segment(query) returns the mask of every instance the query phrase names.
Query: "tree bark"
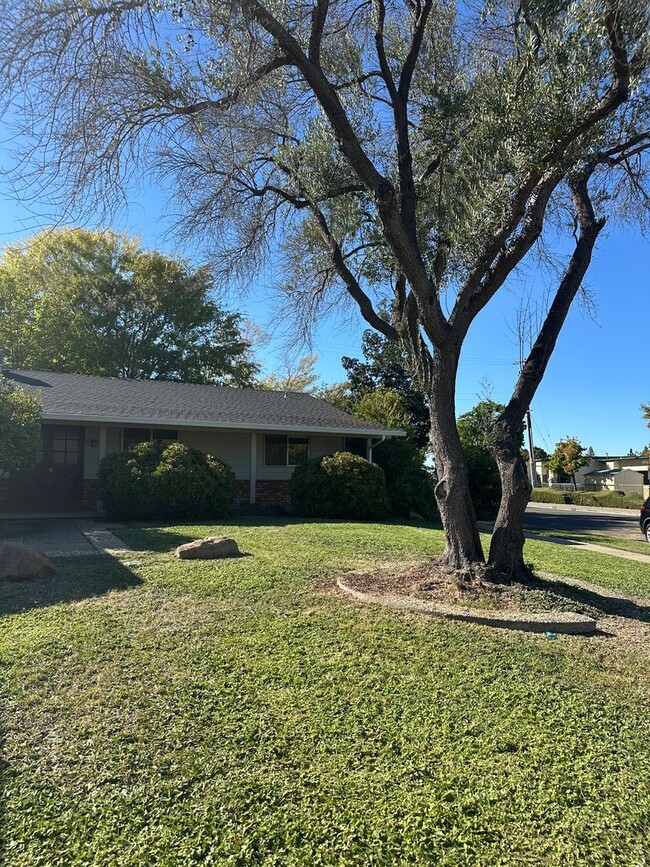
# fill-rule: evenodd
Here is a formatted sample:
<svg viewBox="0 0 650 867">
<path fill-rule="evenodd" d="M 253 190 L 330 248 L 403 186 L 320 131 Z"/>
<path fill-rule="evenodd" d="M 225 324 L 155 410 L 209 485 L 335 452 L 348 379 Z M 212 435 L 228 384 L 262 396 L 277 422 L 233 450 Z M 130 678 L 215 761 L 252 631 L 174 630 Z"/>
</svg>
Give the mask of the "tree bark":
<svg viewBox="0 0 650 867">
<path fill-rule="evenodd" d="M 446 539 L 445 549 L 438 562 L 446 568 L 461 573 L 468 578 L 479 568 L 484 566 L 485 560 L 478 531 L 462 448 L 456 425 L 455 400 L 455 376 L 449 373 L 457 366 L 457 359 L 437 352 L 432 360 L 430 386 L 431 438 L 435 456 L 438 481 L 435 492 Z"/>
<path fill-rule="evenodd" d="M 530 573 L 523 556 L 524 541 L 523 522 L 531 487 L 520 452 L 521 432 L 524 416 L 541 381 L 567 315 L 589 266 L 597 238 L 606 221 L 596 218 L 587 185 L 594 167 L 590 165 L 571 185 L 573 204 L 580 231 L 575 248 L 540 331 L 521 371 L 511 398 L 497 425 L 493 450 L 499 469 L 502 486 L 502 498 L 491 541 L 488 565 L 501 575 L 495 575 L 496 580 L 526 580 Z"/>
<path fill-rule="evenodd" d="M 512 427 L 504 424 L 498 431 L 493 449 L 501 480 L 502 490 L 500 505 L 491 541 L 489 563 L 495 580 L 504 582 L 526 579 L 530 571 L 523 561 L 523 549 L 525 540 L 523 526 L 523 518 L 532 488 L 520 450 L 520 426 Z"/>
</svg>

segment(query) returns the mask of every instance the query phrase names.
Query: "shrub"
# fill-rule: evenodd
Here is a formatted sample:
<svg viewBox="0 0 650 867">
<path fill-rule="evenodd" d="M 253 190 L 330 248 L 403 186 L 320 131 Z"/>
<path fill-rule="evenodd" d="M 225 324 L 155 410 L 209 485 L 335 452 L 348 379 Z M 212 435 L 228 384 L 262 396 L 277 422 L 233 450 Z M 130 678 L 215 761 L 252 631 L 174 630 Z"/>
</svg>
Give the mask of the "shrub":
<svg viewBox="0 0 650 867">
<path fill-rule="evenodd" d="M 385 475 L 381 467 L 351 453 L 339 452 L 334 455 L 309 460 L 295 468 L 291 483 L 292 510 L 297 514 L 308 517 L 323 517 L 354 518 L 370 520 L 385 517 L 390 507 Z"/>
<path fill-rule="evenodd" d="M 432 474 L 424 465 L 423 451 L 419 449 L 411 442 L 405 439 L 392 438 L 384 441 L 373 448 L 373 461 L 384 470 L 391 511 L 398 516 L 407 517 L 414 511 L 428 520 L 436 520 L 439 516 L 434 493 L 434 480 Z"/>
<path fill-rule="evenodd" d="M 468 474 L 470 492 L 476 512 L 479 517 L 494 517 L 497 513 L 501 497 L 501 484 L 497 465 L 495 460 L 488 450 L 484 446 L 472 444 L 465 444 L 463 448 Z"/>
<path fill-rule="evenodd" d="M 165 446 L 155 441 L 134 446 L 126 451 L 109 455 L 100 462 L 98 477 L 100 498 L 109 517 L 122 520 L 155 520 L 224 517 L 232 512 L 235 495 L 235 475 L 228 466 L 213 456 L 177 443 Z"/>
<path fill-rule="evenodd" d="M 628 492 L 625 496 L 625 508 L 640 508 L 644 501 L 644 497 L 640 494 L 636 492 Z"/>
<path fill-rule="evenodd" d="M 570 502 L 570 496 L 565 492 L 550 488 L 534 488 L 531 493 L 530 501 L 533 502 L 551 503 L 564 504 Z"/>
<path fill-rule="evenodd" d="M 603 503 L 599 502 L 599 495 L 604 493 L 607 497 L 611 493 L 607 491 L 601 492 L 579 492 L 575 491 L 568 494 L 569 502 L 577 505 L 588 506 L 596 506 L 603 505 Z M 602 502 L 602 496 L 600 499 Z"/>
</svg>

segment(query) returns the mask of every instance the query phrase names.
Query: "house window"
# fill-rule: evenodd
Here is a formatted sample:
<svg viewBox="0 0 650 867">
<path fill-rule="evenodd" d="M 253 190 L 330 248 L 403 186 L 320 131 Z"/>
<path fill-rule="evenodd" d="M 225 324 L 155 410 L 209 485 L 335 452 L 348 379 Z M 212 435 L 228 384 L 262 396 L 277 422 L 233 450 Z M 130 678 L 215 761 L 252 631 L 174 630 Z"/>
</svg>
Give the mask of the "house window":
<svg viewBox="0 0 650 867">
<path fill-rule="evenodd" d="M 56 465 L 77 465 L 79 458 L 79 436 L 77 430 L 70 432 L 62 429 L 56 431 L 52 443 L 52 463 Z"/>
<path fill-rule="evenodd" d="M 166 429 L 130 428 L 123 428 L 123 450 L 144 442 L 155 441 L 159 442 L 165 445 L 178 441 L 178 430 Z"/>
<path fill-rule="evenodd" d="M 309 439 L 306 437 L 294 437 L 283 435 L 267 435 L 265 438 L 265 457 L 264 461 L 266 466 L 295 466 L 303 462 L 308 458 L 309 444 Z"/>
<path fill-rule="evenodd" d="M 360 456 L 365 459 L 367 459 L 367 439 L 364 437 L 346 437 L 344 441 L 344 451 Z"/>
</svg>

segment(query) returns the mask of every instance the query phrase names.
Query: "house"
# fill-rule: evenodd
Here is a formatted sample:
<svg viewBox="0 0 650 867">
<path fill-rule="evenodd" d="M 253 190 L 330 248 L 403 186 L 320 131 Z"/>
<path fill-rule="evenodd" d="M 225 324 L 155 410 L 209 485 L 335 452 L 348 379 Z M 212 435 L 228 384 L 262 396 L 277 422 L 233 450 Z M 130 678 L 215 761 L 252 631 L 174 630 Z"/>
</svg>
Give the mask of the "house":
<svg viewBox="0 0 650 867">
<path fill-rule="evenodd" d="M 5 377 L 41 400 L 43 417 L 43 458 L 35 469 L 0 477 L 0 511 L 55 512 L 97 509 L 97 469 L 103 456 L 151 439 L 185 444 L 217 456 L 232 468 L 237 478 L 237 506 L 243 509 L 289 506 L 290 482 L 295 466 L 306 457 L 315 457 L 346 450 L 371 459 L 373 445 L 385 438 L 405 435 L 403 431 L 386 428 L 360 420 L 311 395 L 160 381 L 129 380 L 63 373 L 5 370 Z"/>
<path fill-rule="evenodd" d="M 605 456 L 593 456 L 589 464 L 579 469 L 575 474 L 576 484 L 579 489 L 588 491 L 619 490 L 625 493 L 630 492 L 636 492 L 646 497 L 650 496 L 649 476 L 650 472 L 650 461 L 648 457 L 624 456 Z M 560 483 L 551 473 L 550 478 L 548 468 L 538 461 L 537 469 L 543 484 L 553 487 L 573 487 L 573 485 Z"/>
</svg>

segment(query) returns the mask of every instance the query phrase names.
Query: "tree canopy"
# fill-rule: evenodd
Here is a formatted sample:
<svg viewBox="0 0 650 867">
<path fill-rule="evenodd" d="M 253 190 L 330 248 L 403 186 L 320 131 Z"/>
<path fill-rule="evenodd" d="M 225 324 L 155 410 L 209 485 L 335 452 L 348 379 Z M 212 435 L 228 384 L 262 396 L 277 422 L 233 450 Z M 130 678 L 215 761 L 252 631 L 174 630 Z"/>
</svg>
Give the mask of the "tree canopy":
<svg viewBox="0 0 650 867">
<path fill-rule="evenodd" d="M 41 448 L 41 407 L 39 401 L 0 375 L 0 471 L 15 471 L 28 468 L 38 462 Z"/>
<path fill-rule="evenodd" d="M 575 473 L 581 468 L 588 465 L 591 461 L 591 457 L 586 454 L 583 445 L 574 437 L 567 436 L 566 438 L 558 442 L 553 453 L 548 460 L 548 464 L 549 468 L 553 473 L 570 477 L 576 487 Z"/>
<path fill-rule="evenodd" d="M 414 442 L 419 448 L 429 444 L 430 418 L 426 395 L 411 371 L 411 361 L 404 347 L 371 330 L 365 330 L 362 339 L 363 361 L 346 355 L 342 359 L 342 364 L 348 375 L 348 393 L 353 402 L 358 403 L 365 395 L 380 389 L 400 394 L 408 419 L 408 427 Z"/>
<path fill-rule="evenodd" d="M 489 558 L 494 567 L 511 573 L 524 565 L 521 521 L 529 493 L 518 444 L 521 421 L 542 378 L 569 309 L 579 291 L 607 216 L 615 218 L 646 198 L 642 157 L 650 141 L 648 88 L 650 8 L 638 0 L 561 0 L 488 2 L 313 0 L 153 3 L 145 1 L 72 4 L 50 0 L 27 0 L 6 6 L 0 26 L 0 69 L 36 148 L 32 174 L 22 178 L 77 206 L 111 202 L 144 167 L 176 184 L 183 231 L 202 234 L 227 268 L 248 274 L 281 245 L 282 286 L 292 306 L 296 332 L 348 299 L 371 327 L 406 349 L 429 400 L 432 437 L 439 477 L 436 493 L 447 540 L 443 561 L 456 570 L 484 562 L 455 420 L 455 382 L 462 344 L 474 320 L 529 255 L 545 231 L 567 233 L 573 243 L 541 325 L 495 432 L 495 449 L 504 492 Z"/>
<path fill-rule="evenodd" d="M 212 297 L 213 280 L 210 268 L 191 268 L 188 263 L 142 248 L 136 241 L 111 232 L 69 228 L 44 231 L 19 244 L 7 246 L 0 261 L 0 345 L 4 345 L 10 365 L 17 368 L 51 370 L 141 379 L 160 379 L 240 385 L 250 384 L 257 367 L 250 357 L 250 347 L 240 332 L 241 316 L 224 311 Z"/>
</svg>

